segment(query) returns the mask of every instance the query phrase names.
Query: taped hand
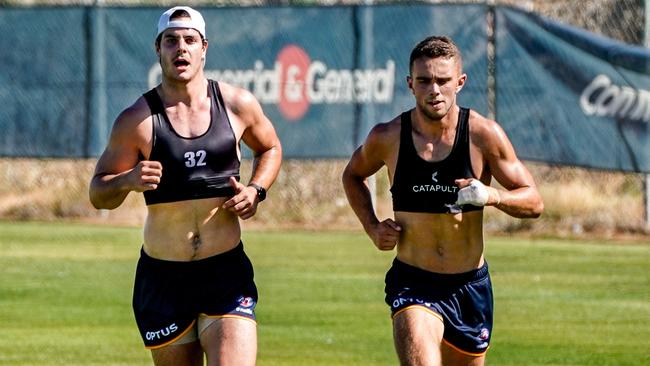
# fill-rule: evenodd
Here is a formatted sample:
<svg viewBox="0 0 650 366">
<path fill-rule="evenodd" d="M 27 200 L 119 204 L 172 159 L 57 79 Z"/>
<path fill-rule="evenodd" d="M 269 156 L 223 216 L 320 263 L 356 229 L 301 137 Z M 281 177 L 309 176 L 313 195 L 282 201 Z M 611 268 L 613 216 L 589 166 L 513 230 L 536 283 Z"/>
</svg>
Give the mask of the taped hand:
<svg viewBox="0 0 650 366">
<path fill-rule="evenodd" d="M 489 194 L 488 190 L 484 184 L 478 180 L 474 179 L 470 183 L 469 185 L 460 189 L 458 193 L 458 197 L 456 203 L 458 205 L 464 205 L 469 204 L 480 207 L 485 205 L 488 202 Z"/>
</svg>

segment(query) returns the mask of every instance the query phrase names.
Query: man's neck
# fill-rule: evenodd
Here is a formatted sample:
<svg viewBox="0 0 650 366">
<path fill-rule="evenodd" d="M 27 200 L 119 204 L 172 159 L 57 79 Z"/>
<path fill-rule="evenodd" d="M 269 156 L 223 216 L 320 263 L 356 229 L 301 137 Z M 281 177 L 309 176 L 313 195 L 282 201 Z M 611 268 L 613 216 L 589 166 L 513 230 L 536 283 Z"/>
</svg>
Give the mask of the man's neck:
<svg viewBox="0 0 650 366">
<path fill-rule="evenodd" d="M 188 81 L 181 81 L 163 78 L 161 85 L 159 87 L 159 91 L 164 102 L 166 105 L 182 103 L 189 105 L 193 104 L 195 102 L 201 102 L 203 98 L 207 95 L 207 91 L 208 81 L 202 76 L 197 76 Z"/>
<path fill-rule="evenodd" d="M 412 115 L 412 127 L 416 133 L 424 136 L 439 137 L 443 135 L 446 131 L 453 130 L 455 131 L 458 121 L 459 107 L 454 104 L 444 116 L 438 119 L 434 119 L 428 116 L 417 108 L 416 107 Z"/>
</svg>

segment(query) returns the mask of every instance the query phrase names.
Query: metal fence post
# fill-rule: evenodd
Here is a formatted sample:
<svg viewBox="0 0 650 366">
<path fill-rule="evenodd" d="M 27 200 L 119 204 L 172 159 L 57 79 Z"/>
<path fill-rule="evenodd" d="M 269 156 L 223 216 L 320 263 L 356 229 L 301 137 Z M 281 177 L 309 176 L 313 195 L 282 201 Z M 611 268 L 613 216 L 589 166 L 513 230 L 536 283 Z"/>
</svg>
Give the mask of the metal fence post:
<svg viewBox="0 0 650 366">
<path fill-rule="evenodd" d="M 106 24 L 103 0 L 96 0 L 94 4 L 88 9 L 87 27 L 88 47 L 87 53 L 88 61 L 88 70 L 86 84 L 88 99 L 87 115 L 86 122 L 87 126 L 86 157 L 94 157 L 100 155 L 103 148 L 106 144 L 110 126 L 108 125 L 107 116 L 106 83 L 106 54 L 105 50 Z"/>
<path fill-rule="evenodd" d="M 650 6 L 650 0 L 644 0 L 643 4 L 645 23 L 643 35 L 643 44 L 646 48 L 650 48 L 650 9 L 647 7 Z M 644 182 L 645 189 L 645 193 L 643 197 L 645 206 L 645 228 L 650 230 L 650 174 L 646 174 Z M 650 70 L 650 65 L 646 65 L 646 70 Z"/>
</svg>

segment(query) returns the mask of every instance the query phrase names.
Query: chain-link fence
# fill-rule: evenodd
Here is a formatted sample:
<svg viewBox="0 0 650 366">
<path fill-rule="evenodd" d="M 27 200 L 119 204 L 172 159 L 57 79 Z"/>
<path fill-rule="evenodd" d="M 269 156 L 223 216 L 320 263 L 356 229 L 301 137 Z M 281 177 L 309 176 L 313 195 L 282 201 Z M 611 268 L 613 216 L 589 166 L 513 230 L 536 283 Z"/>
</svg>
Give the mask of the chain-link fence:
<svg viewBox="0 0 650 366">
<path fill-rule="evenodd" d="M 644 175 L 590 170 L 528 163 L 544 197 L 546 210 L 542 218 L 535 220 L 515 220 L 493 209 L 486 209 L 486 229 L 491 232 L 522 232 L 547 235 L 597 235 L 603 237 L 633 233 L 645 233 Z M 121 207 L 111 211 L 95 210 L 88 201 L 88 186 L 95 160 L 19 159 L 0 159 L 0 218 L 15 220 L 77 220 L 130 225 L 142 225 L 146 211 L 142 195 L 132 193 Z M 269 193 L 269 199 L 263 203 L 256 217 L 244 223 L 245 226 L 269 229 L 303 228 L 356 229 L 361 228 L 347 203 L 339 178 L 347 161 L 340 160 L 285 160 L 279 178 Z M 524 0 L 457 1 L 452 3 L 485 3 L 499 5 L 513 5 L 631 44 L 642 44 L 644 35 L 644 0 Z M 250 1 L 194 1 L 192 5 L 211 6 L 312 5 L 334 5 L 404 3 L 392 1 Z M 66 5 L 149 5 L 164 6 L 177 4 L 169 1 L 133 1 L 129 0 L 105 1 L 5 1 L 0 4 L 26 6 L 59 4 Z M 377 208 L 381 216 L 386 217 L 392 215 L 386 172 L 382 170 L 376 176 Z M 242 176 L 245 180 L 250 171 L 250 161 L 243 161 Z M 416 3 L 440 3 L 440 1 L 422 1 Z"/>
</svg>

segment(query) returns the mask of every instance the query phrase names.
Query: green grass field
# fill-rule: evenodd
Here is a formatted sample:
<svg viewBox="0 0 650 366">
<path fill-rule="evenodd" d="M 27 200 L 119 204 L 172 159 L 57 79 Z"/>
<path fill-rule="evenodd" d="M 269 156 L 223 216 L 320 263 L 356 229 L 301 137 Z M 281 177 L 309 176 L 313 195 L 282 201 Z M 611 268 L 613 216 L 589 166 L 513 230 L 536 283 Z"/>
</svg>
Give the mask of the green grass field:
<svg viewBox="0 0 650 366">
<path fill-rule="evenodd" d="M 487 365 L 650 365 L 650 244 L 623 244 L 611 242 L 583 242 L 492 237 L 488 239 L 486 250 L 495 289 L 495 327 Z M 0 222 L 0 365 L 151 365 L 149 353 L 142 346 L 131 312 L 131 287 L 142 234 L 140 229 L 63 224 Z M 249 232 L 244 235 L 245 247 L 255 266 L 260 299 L 257 311 L 259 326 L 259 365 L 396 365 L 388 309 L 383 303 L 383 278 L 394 254 L 376 251 L 362 233 L 300 232 Z"/>
</svg>

